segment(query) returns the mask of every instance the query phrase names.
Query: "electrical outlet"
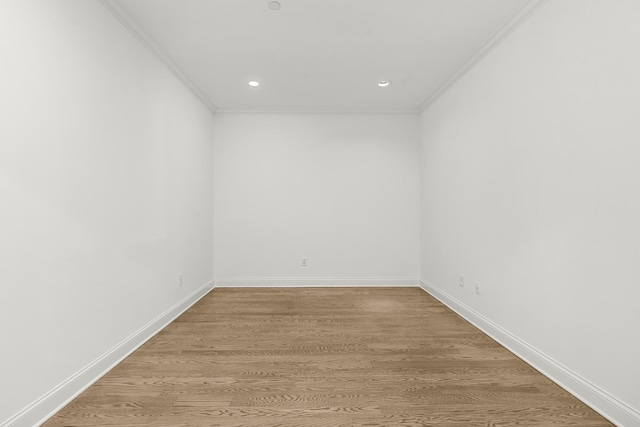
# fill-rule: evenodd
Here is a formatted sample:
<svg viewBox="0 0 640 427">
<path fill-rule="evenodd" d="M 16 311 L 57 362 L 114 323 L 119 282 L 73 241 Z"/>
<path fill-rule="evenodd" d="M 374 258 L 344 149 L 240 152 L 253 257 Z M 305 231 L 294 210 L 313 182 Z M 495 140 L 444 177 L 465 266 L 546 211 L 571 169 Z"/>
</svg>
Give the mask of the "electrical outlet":
<svg viewBox="0 0 640 427">
<path fill-rule="evenodd" d="M 475 282 L 475 293 L 479 295 L 480 295 L 480 282 Z"/>
<path fill-rule="evenodd" d="M 464 287 L 464 275 L 461 274 L 459 277 L 459 285 L 460 287 Z"/>
<path fill-rule="evenodd" d="M 307 260 L 306 258 L 302 258 L 301 265 L 302 267 L 306 267 L 307 265 Z"/>
<path fill-rule="evenodd" d="M 178 285 L 181 286 L 183 285 L 183 276 L 181 273 L 179 276 L 179 280 Z"/>
</svg>

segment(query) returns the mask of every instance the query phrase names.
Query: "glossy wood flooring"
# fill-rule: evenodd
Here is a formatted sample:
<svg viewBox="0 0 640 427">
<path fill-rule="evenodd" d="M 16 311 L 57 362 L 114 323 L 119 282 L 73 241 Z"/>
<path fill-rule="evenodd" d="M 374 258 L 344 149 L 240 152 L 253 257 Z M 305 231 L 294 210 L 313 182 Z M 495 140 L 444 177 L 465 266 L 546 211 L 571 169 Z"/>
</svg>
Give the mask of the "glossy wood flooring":
<svg viewBox="0 0 640 427">
<path fill-rule="evenodd" d="M 45 427 L 70 426 L 280 426 L 295 427 L 318 426 L 545 426 L 608 426 L 613 425 L 418 288 L 315 288 L 221 289 L 217 288 L 48 421 Z"/>
</svg>

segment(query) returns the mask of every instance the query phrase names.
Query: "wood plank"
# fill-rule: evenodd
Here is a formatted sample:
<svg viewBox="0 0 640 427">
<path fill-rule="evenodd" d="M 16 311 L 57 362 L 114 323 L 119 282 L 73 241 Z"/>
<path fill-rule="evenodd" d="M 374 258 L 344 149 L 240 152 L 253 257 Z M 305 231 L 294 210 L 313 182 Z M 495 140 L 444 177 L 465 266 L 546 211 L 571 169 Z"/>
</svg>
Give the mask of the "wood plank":
<svg viewBox="0 0 640 427">
<path fill-rule="evenodd" d="M 612 424 L 418 288 L 217 288 L 45 423 L 45 427 L 74 426 L 290 426 L 301 427 L 324 426 L 502 426 L 519 425 L 552 427 L 569 426 L 601 427 Z"/>
</svg>

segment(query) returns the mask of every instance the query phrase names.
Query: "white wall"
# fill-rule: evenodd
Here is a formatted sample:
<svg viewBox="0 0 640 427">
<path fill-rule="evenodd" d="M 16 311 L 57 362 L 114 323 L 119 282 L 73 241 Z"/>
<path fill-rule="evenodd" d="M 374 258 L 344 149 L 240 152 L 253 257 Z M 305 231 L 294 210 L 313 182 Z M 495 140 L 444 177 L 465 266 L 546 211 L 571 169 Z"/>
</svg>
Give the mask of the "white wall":
<svg viewBox="0 0 640 427">
<path fill-rule="evenodd" d="M 419 217 L 418 123 L 414 115 L 246 114 L 216 114 L 214 161 L 215 179 L 215 250 L 216 284 L 308 284 L 337 282 L 318 282 L 311 279 L 380 279 L 379 284 L 414 283 L 418 279 Z M 377 282 L 343 280 L 339 283 L 353 284 Z M 308 259 L 308 267 L 300 266 L 303 257 Z M 305 279 L 285 282 L 278 279 Z"/>
<path fill-rule="evenodd" d="M 620 401 L 640 411 L 640 336 L 640 194 L 640 62 L 638 58 L 640 1 L 564 0 L 549 2 L 422 114 L 422 227 L 421 268 L 423 279 L 512 333 Z M 465 274 L 467 287 L 458 287 L 458 274 Z M 481 295 L 474 294 L 474 281 L 481 281 Z"/>
<path fill-rule="evenodd" d="M 0 182 L 0 348 L 0 424 L 90 363 L 152 319 L 212 279 L 212 114 L 142 47 L 99 2 L 82 0 L 22 0 L 0 2 Z M 184 273 L 184 286 L 177 287 L 178 274 Z"/>
</svg>

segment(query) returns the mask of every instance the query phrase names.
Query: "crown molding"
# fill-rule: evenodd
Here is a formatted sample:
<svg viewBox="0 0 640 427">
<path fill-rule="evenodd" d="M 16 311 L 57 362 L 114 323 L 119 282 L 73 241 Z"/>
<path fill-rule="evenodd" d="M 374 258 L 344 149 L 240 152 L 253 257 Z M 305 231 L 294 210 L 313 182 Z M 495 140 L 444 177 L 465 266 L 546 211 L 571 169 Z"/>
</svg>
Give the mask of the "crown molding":
<svg viewBox="0 0 640 427">
<path fill-rule="evenodd" d="M 213 114 L 217 109 L 169 56 L 153 39 L 118 2 L 117 0 L 98 0 L 138 41 L 162 63 L 173 75 L 203 103 Z"/>
<path fill-rule="evenodd" d="M 468 72 L 511 34 L 521 25 L 533 15 L 548 0 L 529 0 L 507 21 L 476 50 L 462 65 L 457 71 L 453 74 L 426 99 L 419 108 L 420 113 L 424 111 L 435 101 Z"/>
<path fill-rule="evenodd" d="M 180 81 L 212 112 L 221 113 L 250 113 L 267 114 L 271 113 L 288 114 L 418 114 L 424 111 L 436 100 L 477 64 L 538 10 L 548 0 L 529 0 L 507 21 L 493 34 L 469 57 L 463 63 L 459 68 L 422 103 L 418 109 L 388 110 L 373 111 L 369 110 L 360 110 L 330 111 L 323 109 L 316 109 L 304 110 L 291 108 L 283 109 L 237 109 L 231 108 L 219 109 L 206 97 L 170 57 L 120 4 L 117 0 L 98 0 L 118 21 Z"/>
</svg>

